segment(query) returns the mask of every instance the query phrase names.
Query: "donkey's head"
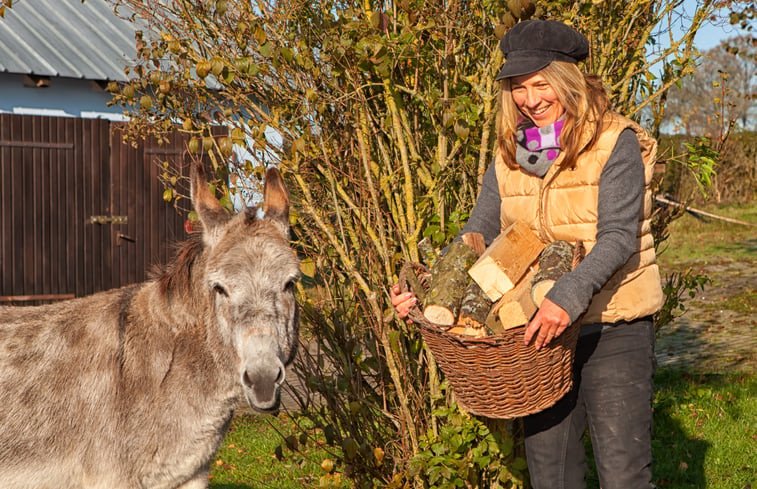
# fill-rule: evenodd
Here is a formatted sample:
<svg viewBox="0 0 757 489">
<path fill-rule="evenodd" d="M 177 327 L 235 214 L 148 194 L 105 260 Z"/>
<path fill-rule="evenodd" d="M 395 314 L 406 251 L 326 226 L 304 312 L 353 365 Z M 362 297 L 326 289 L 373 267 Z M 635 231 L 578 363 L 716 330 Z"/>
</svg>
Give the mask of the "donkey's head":
<svg viewBox="0 0 757 489">
<path fill-rule="evenodd" d="M 295 283 L 299 276 L 299 261 L 289 245 L 289 198 L 277 169 L 269 169 L 265 176 L 264 199 L 260 209 L 250 208 L 234 216 L 229 215 L 210 191 L 202 169 L 195 165 L 192 174 L 192 201 L 203 226 L 203 238 L 207 256 L 203 287 L 210 297 L 211 319 L 218 329 L 223 342 L 232 346 L 238 358 L 238 379 L 251 406 L 262 411 L 275 410 L 278 406 L 281 386 L 285 376 L 285 367 L 293 360 L 298 338 L 299 317 L 294 294 Z"/>
</svg>

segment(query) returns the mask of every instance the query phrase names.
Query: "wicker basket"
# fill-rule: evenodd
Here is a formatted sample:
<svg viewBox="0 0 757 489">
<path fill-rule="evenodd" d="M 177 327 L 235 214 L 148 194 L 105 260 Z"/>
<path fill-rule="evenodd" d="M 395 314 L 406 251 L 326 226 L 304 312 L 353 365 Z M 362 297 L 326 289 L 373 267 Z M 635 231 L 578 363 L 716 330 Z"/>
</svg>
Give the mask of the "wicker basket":
<svg viewBox="0 0 757 489">
<path fill-rule="evenodd" d="M 480 338 L 458 335 L 447 332 L 448 327 L 432 323 L 425 318 L 419 308 L 415 307 L 410 311 L 409 318 L 418 324 L 422 335 L 451 386 L 459 405 L 474 414 L 491 418 L 507 419 L 523 416 L 541 411 L 553 405 L 572 388 L 572 367 L 575 348 L 580 328 L 571 327 L 539 351 L 532 345 L 523 345 L 525 327 L 514 328 L 502 333 Z M 428 280 L 428 271 L 424 266 L 414 263 L 403 265 L 400 282 L 405 291 L 409 288 L 405 278 L 408 273 L 414 273 L 424 287 Z"/>
</svg>

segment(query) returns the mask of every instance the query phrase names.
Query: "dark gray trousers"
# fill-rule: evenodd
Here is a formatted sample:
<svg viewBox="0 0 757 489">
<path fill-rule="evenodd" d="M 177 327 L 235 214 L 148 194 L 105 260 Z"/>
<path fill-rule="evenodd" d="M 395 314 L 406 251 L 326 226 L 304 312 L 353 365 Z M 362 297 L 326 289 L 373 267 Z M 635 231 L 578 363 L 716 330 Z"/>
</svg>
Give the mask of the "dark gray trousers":
<svg viewBox="0 0 757 489">
<path fill-rule="evenodd" d="M 582 439 L 588 425 L 601 489 L 647 489 L 655 487 L 652 481 L 651 427 L 652 422 L 653 377 L 655 367 L 654 346 L 654 327 L 650 317 L 626 323 L 584 326 L 590 332 L 579 337 L 573 372 L 574 388 L 552 407 L 544 411 L 524 418 L 526 454 L 531 482 L 534 489 L 582 489 L 586 487 L 586 462 Z"/>
</svg>

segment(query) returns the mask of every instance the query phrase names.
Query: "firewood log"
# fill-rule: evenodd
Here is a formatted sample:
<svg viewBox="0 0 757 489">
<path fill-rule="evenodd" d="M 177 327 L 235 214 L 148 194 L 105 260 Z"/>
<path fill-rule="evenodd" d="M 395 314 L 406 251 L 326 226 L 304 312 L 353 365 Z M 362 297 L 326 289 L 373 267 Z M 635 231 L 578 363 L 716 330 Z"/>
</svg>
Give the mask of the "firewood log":
<svg viewBox="0 0 757 489">
<path fill-rule="evenodd" d="M 431 241 L 428 237 L 424 237 L 423 239 L 418 242 L 418 250 L 421 256 L 421 260 L 426 266 L 430 268 L 434 266 L 438 258 L 438 254 L 432 245 Z"/>
<path fill-rule="evenodd" d="M 515 222 L 501 233 L 490 245 L 479 259 L 471 268 L 469 273 L 492 301 L 498 300 L 502 295 L 515 287 L 528 270 L 536 261 L 544 245 L 530 228 L 525 223 Z"/>
<path fill-rule="evenodd" d="M 530 269 L 528 273 L 518 282 L 514 288 L 504 294 L 494 305 L 486 322 L 487 326 L 495 333 L 501 333 L 509 329 L 522 326 L 528 323 L 535 313 L 537 309 L 530 297 L 531 280 L 536 273 L 535 269 Z"/>
<path fill-rule="evenodd" d="M 467 272 L 478 256 L 473 248 L 461 241 L 455 241 L 450 246 L 446 254 L 439 258 L 431 270 L 431 276 L 429 282 L 429 287 L 424 301 L 423 315 L 431 322 L 442 325 L 454 325 L 459 311 L 461 300 L 470 279 Z"/>
<path fill-rule="evenodd" d="M 479 257 L 485 252 L 486 248 L 484 237 L 481 233 L 469 232 L 471 233 L 466 233 L 461 236 L 463 241 L 474 249 Z"/>
<path fill-rule="evenodd" d="M 464 335 L 480 337 L 492 334 L 492 330 L 487 330 L 486 321 L 492 306 L 492 302 L 474 280 L 470 280 L 462 299 L 459 316 L 456 329 L 463 328 L 459 331 L 453 331 Z"/>
<path fill-rule="evenodd" d="M 551 289 L 555 282 L 563 275 L 573 270 L 578 263 L 582 260 L 585 253 L 584 245 L 581 241 L 577 242 L 575 246 L 565 241 L 555 241 L 546 246 L 540 255 L 539 260 L 539 272 L 535 274 L 531 282 L 531 297 L 535 305 L 539 307 L 547 294 Z"/>
</svg>

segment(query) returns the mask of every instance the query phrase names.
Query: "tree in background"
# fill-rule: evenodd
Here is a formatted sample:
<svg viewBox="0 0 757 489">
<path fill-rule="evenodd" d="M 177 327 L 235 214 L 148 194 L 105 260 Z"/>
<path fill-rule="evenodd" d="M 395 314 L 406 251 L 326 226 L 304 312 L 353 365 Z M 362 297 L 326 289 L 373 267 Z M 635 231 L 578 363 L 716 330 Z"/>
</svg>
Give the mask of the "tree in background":
<svg viewBox="0 0 757 489">
<path fill-rule="evenodd" d="M 299 294 L 307 333 L 319 340 L 298 362 L 300 376 L 319 403 L 303 398 L 304 415 L 317 430 L 303 430 L 303 438 L 286 440 L 289 450 L 308 442 L 310 435 L 322 437 L 337 463 L 324 463 L 323 486 L 337 485 L 342 474 L 360 487 L 459 487 L 522 487 L 525 467 L 509 422 L 504 429 L 458 411 L 416 327 L 394 318 L 386 292 L 404 261 L 420 261 L 418 242 L 426 235 L 439 248 L 457 233 L 475 199 L 482 174 L 493 156 L 497 86 L 493 80 L 502 61 L 496 42 L 518 19 L 547 18 L 570 22 L 588 35 L 592 48 L 586 69 L 602 75 L 620 112 L 637 117 L 645 106 L 653 113 L 652 129 L 659 127 L 667 89 L 695 69 L 694 34 L 719 5 L 741 9 L 746 3 L 702 1 L 690 19 L 678 14 L 683 0 L 552 0 L 382 1 L 116 0 L 118 11 L 144 28 L 136 38 L 139 58 L 130 70 L 134 81 L 122 86 L 110 85 L 117 101 L 131 108 L 130 134 L 162 136 L 177 127 L 193 136 L 187 151 L 210 153 L 219 176 L 217 187 L 230 207 L 234 190 L 224 182 L 257 185 L 264 161 L 278 163 L 292 193 L 292 222 L 306 277 Z M 214 138 L 210 128 L 221 124 L 229 127 L 228 136 Z M 659 61 L 663 66 L 657 78 L 648 67 Z M 166 177 L 169 200 L 179 194 Z M 247 156 L 234 152 L 235 145 L 246 146 Z"/>
<path fill-rule="evenodd" d="M 671 88 L 667 96 L 661 129 L 672 135 L 663 139 L 669 163 L 661 190 L 685 202 L 699 202 L 711 198 L 717 203 L 724 200 L 748 202 L 753 197 L 757 175 L 757 161 L 754 156 L 757 149 L 757 58 L 757 39 L 753 33 L 726 40 L 702 54 L 695 71 Z M 747 29 L 754 16 L 752 8 L 750 16 L 734 14 L 732 20 L 740 22 L 742 28 Z"/>
<path fill-rule="evenodd" d="M 703 53 L 698 69 L 671 89 L 667 99 L 666 115 L 663 126 L 667 132 L 714 138 L 719 137 L 733 121 L 736 130 L 754 131 L 757 127 L 757 39 L 751 34 L 723 41 L 717 46 Z"/>
</svg>

